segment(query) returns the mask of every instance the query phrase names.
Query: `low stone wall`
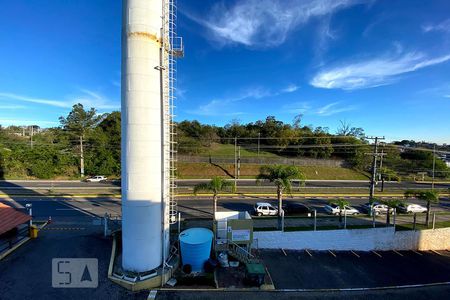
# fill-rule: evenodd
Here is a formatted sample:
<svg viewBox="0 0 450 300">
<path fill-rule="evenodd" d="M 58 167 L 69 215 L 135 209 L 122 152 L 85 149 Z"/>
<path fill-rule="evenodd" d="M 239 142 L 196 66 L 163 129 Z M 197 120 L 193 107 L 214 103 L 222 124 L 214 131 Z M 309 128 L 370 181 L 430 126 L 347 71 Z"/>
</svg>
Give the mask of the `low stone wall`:
<svg viewBox="0 0 450 300">
<path fill-rule="evenodd" d="M 355 250 L 360 251 L 383 250 L 441 250 L 450 249 L 450 228 L 446 228 L 433 230 L 407 231 L 394 231 L 392 226 L 387 228 L 340 230 L 313 231 L 285 232 L 278 231 L 262 232 L 254 232 L 254 238 L 258 240 L 258 247 L 268 249 L 292 249 L 299 250 L 303 249 L 318 250 Z"/>
</svg>

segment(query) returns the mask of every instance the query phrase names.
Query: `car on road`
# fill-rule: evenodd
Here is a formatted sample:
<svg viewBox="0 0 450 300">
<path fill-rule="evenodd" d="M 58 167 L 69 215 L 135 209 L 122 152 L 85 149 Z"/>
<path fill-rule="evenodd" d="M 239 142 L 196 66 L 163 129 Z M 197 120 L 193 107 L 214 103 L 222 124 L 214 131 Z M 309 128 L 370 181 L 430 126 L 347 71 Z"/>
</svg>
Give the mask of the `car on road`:
<svg viewBox="0 0 450 300">
<path fill-rule="evenodd" d="M 254 205 L 254 214 L 258 216 L 265 216 L 278 215 L 278 209 L 269 203 L 263 202 L 259 202 Z"/>
<path fill-rule="evenodd" d="M 286 216 L 287 215 L 297 215 L 304 214 L 308 216 L 311 216 L 313 212 L 313 210 L 309 207 L 301 203 L 295 202 L 288 202 L 283 206 L 283 210 Z"/>
<path fill-rule="evenodd" d="M 327 213 L 335 215 L 339 215 L 340 211 L 340 209 L 338 205 L 332 204 L 328 204 L 330 205 L 325 205 L 324 208 Z M 342 208 L 342 214 L 352 215 L 356 215 L 360 213 L 356 208 L 349 206 L 345 206 L 343 210 Z"/>
<path fill-rule="evenodd" d="M 103 176 L 92 176 L 94 177 L 87 178 L 86 181 L 89 182 L 99 182 L 106 181 L 107 179 L 107 177 Z"/>
<path fill-rule="evenodd" d="M 363 210 L 368 214 L 371 214 L 371 212 L 374 212 L 375 215 L 385 214 L 387 213 L 389 208 L 387 205 L 376 202 L 370 203 L 370 202 L 363 205 L 362 206 Z M 395 213 L 394 212 L 394 211 L 391 207 L 391 214 Z"/>
<path fill-rule="evenodd" d="M 403 203 L 397 207 L 400 212 L 407 213 L 423 213 L 427 212 L 427 208 L 418 204 L 407 203 Z"/>
</svg>

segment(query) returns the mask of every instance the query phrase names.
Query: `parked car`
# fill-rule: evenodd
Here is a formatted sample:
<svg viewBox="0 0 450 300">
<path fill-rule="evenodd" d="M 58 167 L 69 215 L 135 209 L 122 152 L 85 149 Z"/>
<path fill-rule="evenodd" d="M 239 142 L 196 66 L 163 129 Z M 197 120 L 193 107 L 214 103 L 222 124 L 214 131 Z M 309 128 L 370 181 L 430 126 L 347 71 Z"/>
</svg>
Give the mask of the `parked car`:
<svg viewBox="0 0 450 300">
<path fill-rule="evenodd" d="M 335 215 L 339 215 L 340 209 L 338 205 L 332 204 L 328 204 L 330 205 L 325 205 L 324 208 L 327 213 Z M 352 215 L 356 215 L 360 213 L 356 208 L 349 206 L 345 206 L 343 210 L 342 208 L 342 214 Z"/>
<path fill-rule="evenodd" d="M 285 215 L 289 215 L 304 214 L 311 216 L 313 212 L 313 210 L 309 207 L 301 203 L 295 202 L 289 202 L 284 205 L 283 208 Z"/>
<path fill-rule="evenodd" d="M 94 177 L 87 178 L 86 181 L 89 182 L 97 182 L 106 181 L 107 179 L 107 177 L 103 176 L 92 176 Z"/>
<path fill-rule="evenodd" d="M 405 203 L 404 203 L 400 205 L 399 204 L 398 209 L 399 211 L 405 213 L 422 213 L 427 212 L 427 208 L 423 206 L 417 204 Z"/>
<path fill-rule="evenodd" d="M 278 209 L 269 203 L 261 202 L 257 202 L 254 207 L 254 211 L 255 215 L 260 216 L 262 216 L 278 215 Z"/>
<path fill-rule="evenodd" d="M 375 215 L 386 214 L 389 208 L 387 205 L 376 202 L 370 203 L 370 202 L 363 205 L 362 206 L 363 210 L 368 214 L 372 213 L 370 212 L 372 211 Z M 392 213 L 393 215 L 394 211 L 391 207 L 391 215 Z"/>
</svg>

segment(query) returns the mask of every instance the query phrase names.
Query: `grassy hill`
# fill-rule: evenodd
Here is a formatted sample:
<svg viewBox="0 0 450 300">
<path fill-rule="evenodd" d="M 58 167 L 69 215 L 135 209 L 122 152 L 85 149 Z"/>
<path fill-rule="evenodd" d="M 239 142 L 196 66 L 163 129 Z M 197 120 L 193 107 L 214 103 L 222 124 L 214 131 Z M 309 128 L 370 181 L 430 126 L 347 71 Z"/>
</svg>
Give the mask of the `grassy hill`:
<svg viewBox="0 0 450 300">
<path fill-rule="evenodd" d="M 213 176 L 221 176 L 231 178 L 234 174 L 234 164 L 223 164 L 215 165 L 207 163 L 198 163 L 178 162 L 178 178 L 182 179 L 205 178 L 209 178 Z M 340 167 L 312 166 L 303 166 L 299 168 L 305 174 L 307 179 L 338 180 L 365 180 L 369 178 L 363 174 L 351 169 Z M 240 178 L 255 178 L 259 171 L 261 165 L 253 164 L 241 164 Z"/>
</svg>

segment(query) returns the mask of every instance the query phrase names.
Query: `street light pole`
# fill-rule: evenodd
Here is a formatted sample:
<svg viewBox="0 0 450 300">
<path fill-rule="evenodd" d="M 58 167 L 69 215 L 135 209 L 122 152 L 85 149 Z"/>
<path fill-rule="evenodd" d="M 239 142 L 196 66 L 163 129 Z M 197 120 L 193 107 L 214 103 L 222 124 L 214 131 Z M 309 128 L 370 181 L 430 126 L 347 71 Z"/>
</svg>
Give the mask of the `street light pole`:
<svg viewBox="0 0 450 300">
<path fill-rule="evenodd" d="M 369 198 L 373 200 L 375 188 L 376 174 L 377 155 L 378 147 L 378 137 L 375 137 L 374 150 L 372 166 L 372 171 L 370 185 L 370 194 Z"/>
<path fill-rule="evenodd" d="M 234 181 L 235 189 L 237 186 L 237 137 L 235 137 L 234 142 Z"/>
<path fill-rule="evenodd" d="M 240 149 L 241 151 L 241 146 L 238 146 L 238 151 L 237 166 L 237 178 L 240 178 L 240 172 L 241 160 Z"/>
<path fill-rule="evenodd" d="M 435 173 L 435 166 L 436 150 L 436 144 L 434 144 L 433 153 L 433 161 L 432 178 L 432 190 L 434 190 Z"/>
<path fill-rule="evenodd" d="M 260 133 L 258 133 L 258 139 L 257 154 L 259 158 L 260 152 Z"/>
</svg>

